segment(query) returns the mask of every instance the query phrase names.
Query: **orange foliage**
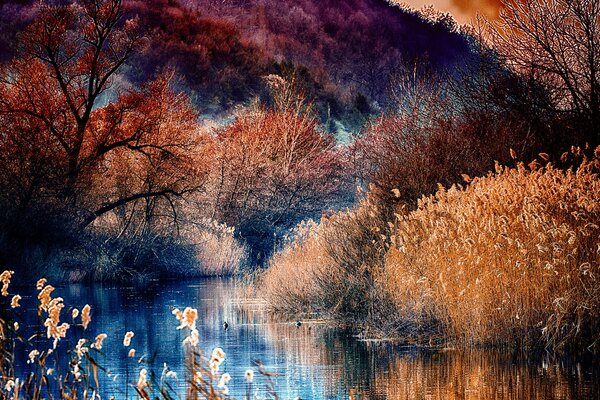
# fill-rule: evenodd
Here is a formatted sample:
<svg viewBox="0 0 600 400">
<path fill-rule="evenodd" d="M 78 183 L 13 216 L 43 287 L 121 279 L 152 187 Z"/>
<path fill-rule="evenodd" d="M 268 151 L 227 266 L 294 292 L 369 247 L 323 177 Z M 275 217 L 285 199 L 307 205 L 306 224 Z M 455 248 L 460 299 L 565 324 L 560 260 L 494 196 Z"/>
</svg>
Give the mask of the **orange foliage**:
<svg viewBox="0 0 600 400">
<path fill-rule="evenodd" d="M 219 213 L 224 221 L 231 225 L 239 226 L 252 243 L 271 243 L 273 233 L 289 228 L 306 216 L 317 214 L 338 202 L 347 184 L 343 174 L 345 166 L 340 151 L 332 137 L 319 131 L 310 105 L 306 105 L 302 97 L 296 98 L 288 97 L 287 101 L 278 103 L 277 109 L 273 110 L 258 106 L 240 114 L 234 123 L 217 131 L 218 149 L 216 155 L 216 168 L 214 213 Z"/>
<path fill-rule="evenodd" d="M 138 46 L 141 37 L 136 20 L 121 21 L 123 12 L 120 1 L 94 0 L 71 6 L 40 5 L 37 17 L 21 37 L 21 55 L 8 64 L 1 72 L 0 87 L 0 113 L 3 123 L 0 145 L 2 157 L 0 169 L 6 171 L 7 180 L 2 182 L 10 193 L 7 197 L 19 199 L 17 206 L 27 208 L 34 197 L 39 201 L 52 192 L 51 198 L 77 211 L 84 225 L 107 212 L 136 200 L 163 197 L 171 204 L 170 196 L 176 197 L 196 189 L 201 185 L 205 168 L 197 159 L 201 150 L 202 139 L 196 127 L 196 115 L 187 98 L 171 89 L 172 73 L 166 73 L 137 90 L 124 90 L 115 85 L 116 73 Z"/>
</svg>

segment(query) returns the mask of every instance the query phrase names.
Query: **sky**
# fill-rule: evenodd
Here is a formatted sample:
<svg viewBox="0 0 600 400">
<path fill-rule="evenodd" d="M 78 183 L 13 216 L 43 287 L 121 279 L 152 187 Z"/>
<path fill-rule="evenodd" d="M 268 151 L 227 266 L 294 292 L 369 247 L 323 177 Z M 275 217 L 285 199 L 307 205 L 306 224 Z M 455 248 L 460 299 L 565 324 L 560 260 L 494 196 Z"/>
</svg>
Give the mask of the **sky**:
<svg viewBox="0 0 600 400">
<path fill-rule="evenodd" d="M 401 2 L 405 2 L 414 8 L 419 9 L 426 5 L 432 4 L 436 9 L 447 12 L 450 12 L 459 23 L 468 23 L 475 17 L 478 12 L 493 18 L 497 17 L 500 6 L 500 0 L 402 0 Z"/>
</svg>

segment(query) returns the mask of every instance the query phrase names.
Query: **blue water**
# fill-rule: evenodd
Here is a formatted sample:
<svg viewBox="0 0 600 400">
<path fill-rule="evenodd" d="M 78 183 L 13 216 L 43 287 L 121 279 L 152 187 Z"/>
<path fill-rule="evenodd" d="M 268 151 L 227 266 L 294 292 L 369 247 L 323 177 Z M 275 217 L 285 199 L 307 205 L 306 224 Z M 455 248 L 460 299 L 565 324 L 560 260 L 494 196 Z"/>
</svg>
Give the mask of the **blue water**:
<svg viewBox="0 0 600 400">
<path fill-rule="evenodd" d="M 245 370 L 253 368 L 252 360 L 260 360 L 269 372 L 277 374 L 274 378 L 276 391 L 281 399 L 345 399 L 349 398 L 398 399 L 600 399 L 600 375 L 596 366 L 587 359 L 557 359 L 547 355 L 527 358 L 490 350 L 465 352 L 448 349 L 435 351 L 374 341 L 363 341 L 320 323 L 305 322 L 298 328 L 292 323 L 268 319 L 261 303 L 243 296 L 231 280 L 206 279 L 192 282 L 175 282 L 156 284 L 146 290 L 106 285 L 70 285 L 57 288 L 53 295 L 63 297 L 66 305 L 62 314 L 64 320 L 70 321 L 70 307 L 81 307 L 86 303 L 92 305 L 92 321 L 87 331 L 72 329 L 68 345 L 72 346 L 81 335 L 92 340 L 99 332 L 108 334 L 102 353 L 92 352 L 99 364 L 108 369 L 110 374 L 100 372 L 103 398 L 137 398 L 133 386 L 141 368 L 153 369 L 159 377 L 165 364 L 179 376 L 169 381 L 180 398 L 185 398 L 183 387 L 185 378 L 183 336 L 171 311 L 172 307 L 196 307 L 199 312 L 198 326 L 201 348 L 208 353 L 215 347 L 222 347 L 227 355 L 221 370 L 229 372 L 233 378 L 229 385 L 230 395 L 241 399 L 246 395 Z M 23 308 L 17 309 L 21 316 L 21 332 L 34 332 L 39 329 L 35 314 L 34 290 L 21 288 Z M 129 358 L 122 344 L 123 335 L 130 330 L 135 332 L 131 346 L 136 349 L 136 358 Z M 18 350 L 17 375 L 24 378 L 31 366 L 24 362 L 25 349 Z M 258 397 L 265 398 L 264 381 L 257 373 L 252 393 Z M 223 330 L 223 321 L 229 322 L 229 329 Z"/>
</svg>

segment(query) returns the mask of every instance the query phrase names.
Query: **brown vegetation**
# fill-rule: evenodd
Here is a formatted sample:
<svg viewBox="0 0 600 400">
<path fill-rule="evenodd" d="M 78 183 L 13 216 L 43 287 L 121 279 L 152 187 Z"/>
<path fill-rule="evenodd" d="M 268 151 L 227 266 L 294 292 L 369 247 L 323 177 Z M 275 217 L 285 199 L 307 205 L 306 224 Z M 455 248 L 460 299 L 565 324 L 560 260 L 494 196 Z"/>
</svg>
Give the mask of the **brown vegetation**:
<svg viewBox="0 0 600 400">
<path fill-rule="evenodd" d="M 0 259 L 14 266 L 28 265 L 32 276 L 52 270 L 56 277 L 71 280 L 128 277 L 163 277 L 172 274 L 229 273 L 246 259 L 246 245 L 250 246 L 252 261 L 262 261 L 285 231 L 303 218 L 317 215 L 324 209 L 337 206 L 347 190 L 342 149 L 337 148 L 334 138 L 320 129 L 312 107 L 292 84 L 274 75 L 261 84 L 272 85 L 273 108 L 258 104 L 239 111 L 230 125 L 212 129 L 203 125 L 188 96 L 175 88 L 181 84 L 173 70 L 159 70 L 143 83 L 122 82 L 122 71 L 150 40 L 163 45 L 169 54 L 177 39 L 162 32 L 144 30 L 139 18 L 126 19 L 127 9 L 120 0 L 84 0 L 72 6 L 41 3 L 33 8 L 33 20 L 19 36 L 18 54 L 0 68 L 0 229 Z M 181 50 L 187 57 L 193 47 L 207 68 L 218 68 L 218 59 L 232 57 L 241 60 L 246 51 L 229 25 L 183 13 L 175 4 L 167 10 L 181 20 L 178 27 L 193 33 L 195 43 L 202 43 L 206 48 L 191 45 Z M 148 20 L 160 19 L 158 4 L 139 6 Z M 224 240 L 224 249 L 213 254 L 219 241 Z M 232 77 L 220 77 L 234 86 L 239 86 Z M 213 230 L 213 222 L 225 228 Z"/>
<path fill-rule="evenodd" d="M 567 145 L 598 146 L 598 5 L 592 1 L 506 2 L 506 8 L 488 36 L 474 28 L 467 33 L 475 57 L 465 64 L 464 74 L 442 77 L 427 70 L 426 63 L 416 63 L 391 78 L 394 108 L 369 126 L 350 148 L 358 182 L 369 189 L 365 199 L 352 210 L 325 217 L 302 238 L 277 254 L 262 281 L 274 312 L 298 312 L 301 307 L 381 335 L 434 340 L 441 337 L 459 343 L 597 351 L 598 309 L 598 154 L 581 159 L 582 150 L 573 147 L 573 156 L 561 155 Z M 528 166 L 497 167 L 514 164 L 513 158 L 529 159 L 540 156 Z M 561 163 L 546 164 L 561 157 Z M 496 165 L 497 173 L 486 173 Z M 467 181 L 466 189 L 458 184 Z"/>
<path fill-rule="evenodd" d="M 418 210 L 398 219 L 386 261 L 387 282 L 402 315 L 439 320 L 445 333 L 456 340 L 471 343 L 502 344 L 510 343 L 526 346 L 539 346 L 556 349 L 567 347 L 596 350 L 599 318 L 597 311 L 600 294 L 597 278 L 600 266 L 599 249 L 600 209 L 597 200 L 600 195 L 600 180 L 597 173 L 600 161 L 597 157 L 590 161 L 584 161 L 576 171 L 555 169 L 551 164 L 536 169 L 535 163 L 528 168 L 520 164 L 515 168 L 498 168 L 496 173 L 482 178 L 476 178 L 465 188 L 440 189 L 435 195 L 421 199 Z"/>
<path fill-rule="evenodd" d="M 344 149 L 337 146 L 334 137 L 320 130 L 311 105 L 295 87 L 294 83 L 273 75 L 268 77 L 273 93 L 275 105 L 271 109 L 258 105 L 240 113 L 234 122 L 216 132 L 217 147 L 215 151 L 212 208 L 212 215 L 238 229 L 254 251 L 253 258 L 262 263 L 264 256 L 270 254 L 278 239 L 303 218 L 317 216 L 324 210 L 335 207 L 347 196 L 349 185 Z"/>
<path fill-rule="evenodd" d="M 598 290 L 600 209 L 597 200 L 600 195 L 600 147 L 591 160 L 585 159 L 576 170 L 560 170 L 549 164 L 541 168 L 535 161 L 527 168 L 521 164 L 514 168 L 497 167 L 497 172 L 475 179 L 464 188 L 439 189 L 434 195 L 420 199 L 416 210 L 408 213 L 398 209 L 395 220 L 384 222 L 376 219 L 377 207 L 367 201 L 355 210 L 326 219 L 309 233 L 308 237 L 275 256 L 271 267 L 262 280 L 269 303 L 276 312 L 299 312 L 293 307 L 304 307 L 345 322 L 348 317 L 346 310 L 350 308 L 363 328 L 376 328 L 382 334 L 403 336 L 410 339 L 439 334 L 456 343 L 541 347 L 558 350 L 568 348 L 597 350 L 600 294 Z M 345 274 L 349 265 L 353 265 L 352 274 Z"/>
</svg>

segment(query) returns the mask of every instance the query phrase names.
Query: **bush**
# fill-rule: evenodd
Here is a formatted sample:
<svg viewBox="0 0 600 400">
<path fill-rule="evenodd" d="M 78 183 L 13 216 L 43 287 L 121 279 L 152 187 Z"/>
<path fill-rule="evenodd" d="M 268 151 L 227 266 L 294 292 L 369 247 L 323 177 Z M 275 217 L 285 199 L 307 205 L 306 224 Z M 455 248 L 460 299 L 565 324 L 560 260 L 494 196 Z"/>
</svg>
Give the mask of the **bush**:
<svg viewBox="0 0 600 400">
<path fill-rule="evenodd" d="M 190 273 L 194 275 L 207 276 L 216 276 L 231 275 L 245 266 L 247 261 L 247 248 L 237 240 L 234 236 L 235 229 L 224 224 L 220 224 L 212 220 L 203 220 L 200 225 L 197 225 L 190 229 L 186 235 L 189 242 L 194 246 L 195 250 L 196 267 Z"/>
<path fill-rule="evenodd" d="M 384 289 L 382 279 L 386 244 L 384 232 L 379 228 L 384 225 L 380 212 L 371 199 L 366 198 L 355 209 L 324 216 L 318 225 L 312 221 L 299 225 L 294 232 L 295 237 L 283 250 L 275 254 L 266 273 L 262 277 L 261 284 L 271 311 L 278 314 L 308 317 L 317 315 L 331 319 L 340 325 L 355 326 L 370 330 L 375 335 L 382 336 L 399 329 L 395 324 L 393 304 Z"/>
</svg>

